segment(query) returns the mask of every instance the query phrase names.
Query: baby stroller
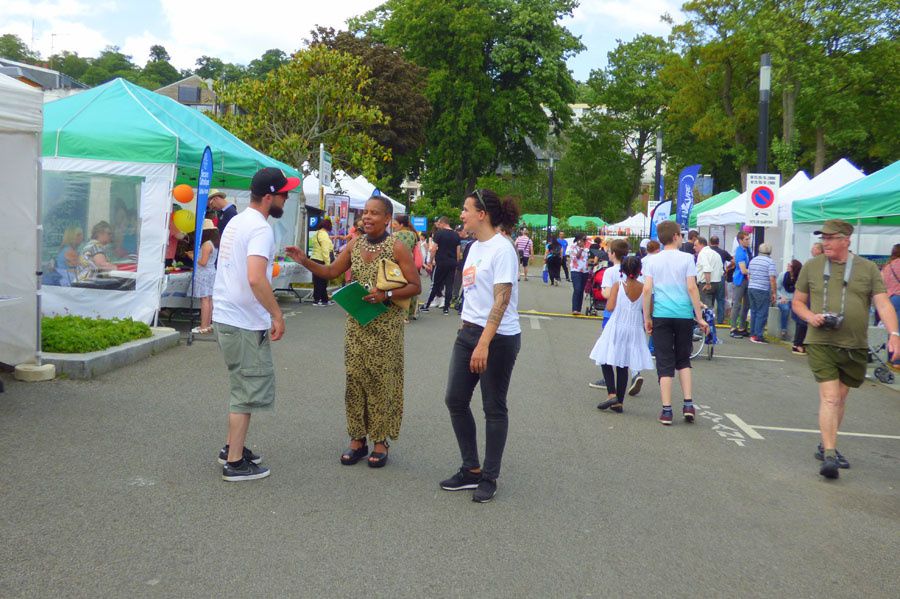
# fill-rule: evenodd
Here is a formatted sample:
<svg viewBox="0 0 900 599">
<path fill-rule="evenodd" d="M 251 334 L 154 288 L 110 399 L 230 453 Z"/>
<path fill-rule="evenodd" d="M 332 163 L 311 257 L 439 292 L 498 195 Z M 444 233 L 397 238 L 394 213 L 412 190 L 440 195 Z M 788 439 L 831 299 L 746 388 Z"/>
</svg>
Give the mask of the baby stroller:
<svg viewBox="0 0 900 599">
<path fill-rule="evenodd" d="M 875 378 L 879 381 L 885 384 L 893 384 L 895 379 L 894 373 L 891 371 L 897 367 L 882 359 L 881 352 L 887 353 L 887 344 L 883 343 L 879 346 L 874 348 L 870 346 L 868 350 L 870 362 L 875 361 L 880 364 L 875 368 L 873 373 Z M 888 361 L 892 356 L 888 355 Z"/>
<path fill-rule="evenodd" d="M 590 271 L 584 290 L 585 297 L 584 306 L 584 314 L 588 316 L 596 316 L 604 312 L 607 300 L 603 297 L 601 288 L 603 276 L 608 266 L 604 265 L 591 272 Z"/>
</svg>

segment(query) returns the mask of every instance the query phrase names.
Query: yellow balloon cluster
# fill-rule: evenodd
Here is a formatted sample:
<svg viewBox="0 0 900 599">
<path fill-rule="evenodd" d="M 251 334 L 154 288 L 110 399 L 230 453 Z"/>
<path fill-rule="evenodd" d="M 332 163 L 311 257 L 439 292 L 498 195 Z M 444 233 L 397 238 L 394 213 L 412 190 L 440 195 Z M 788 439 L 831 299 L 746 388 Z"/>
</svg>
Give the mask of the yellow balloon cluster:
<svg viewBox="0 0 900 599">
<path fill-rule="evenodd" d="M 195 215 L 190 210 L 180 210 L 173 213 L 172 219 L 175 226 L 178 230 L 186 234 L 194 232 L 196 224 L 195 219 Z"/>
</svg>

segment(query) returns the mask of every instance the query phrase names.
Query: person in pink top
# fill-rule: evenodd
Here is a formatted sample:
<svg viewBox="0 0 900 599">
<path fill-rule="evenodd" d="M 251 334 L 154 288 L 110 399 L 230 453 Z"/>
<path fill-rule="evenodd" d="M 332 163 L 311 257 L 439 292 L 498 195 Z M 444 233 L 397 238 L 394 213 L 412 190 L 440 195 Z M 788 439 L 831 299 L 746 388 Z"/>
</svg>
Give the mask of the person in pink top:
<svg viewBox="0 0 900 599">
<path fill-rule="evenodd" d="M 896 312 L 900 315 L 900 259 L 900 243 L 893 246 L 891 255 L 887 262 L 882 268 L 881 275 L 890 300 L 894 307 Z"/>
<path fill-rule="evenodd" d="M 527 234 L 529 232 L 524 227 L 520 232 L 519 236 L 515 239 L 514 244 L 521 264 L 523 269 L 523 278 L 526 282 L 528 278 L 528 267 L 531 256 L 533 252 L 533 242 Z"/>
</svg>

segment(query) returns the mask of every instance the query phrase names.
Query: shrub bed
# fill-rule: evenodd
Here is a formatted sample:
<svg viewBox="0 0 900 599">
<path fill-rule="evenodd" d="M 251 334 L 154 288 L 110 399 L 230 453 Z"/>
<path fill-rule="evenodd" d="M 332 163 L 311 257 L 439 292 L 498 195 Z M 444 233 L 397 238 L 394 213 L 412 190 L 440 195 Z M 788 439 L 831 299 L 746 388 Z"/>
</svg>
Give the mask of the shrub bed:
<svg viewBox="0 0 900 599">
<path fill-rule="evenodd" d="M 84 353 L 102 350 L 134 340 L 151 337 L 152 333 L 149 326 L 142 322 L 136 322 L 131 319 L 94 319 L 71 315 L 67 316 L 42 317 L 42 348 L 43 352 L 68 353 Z"/>
</svg>

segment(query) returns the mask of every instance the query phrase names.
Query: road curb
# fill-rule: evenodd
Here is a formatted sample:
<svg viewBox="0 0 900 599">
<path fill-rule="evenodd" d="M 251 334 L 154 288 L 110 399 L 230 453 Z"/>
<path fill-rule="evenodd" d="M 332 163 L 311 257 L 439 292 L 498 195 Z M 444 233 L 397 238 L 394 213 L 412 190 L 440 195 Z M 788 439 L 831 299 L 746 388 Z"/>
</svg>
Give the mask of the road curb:
<svg viewBox="0 0 900 599">
<path fill-rule="evenodd" d="M 56 367 L 57 377 L 63 376 L 73 379 L 90 379 L 114 370 L 134 363 L 178 345 L 181 337 L 177 330 L 167 327 L 151 327 L 152 334 L 150 338 L 133 341 L 101 351 L 76 354 L 52 353 L 43 353 L 42 358 L 43 363 L 52 364 Z"/>
</svg>

